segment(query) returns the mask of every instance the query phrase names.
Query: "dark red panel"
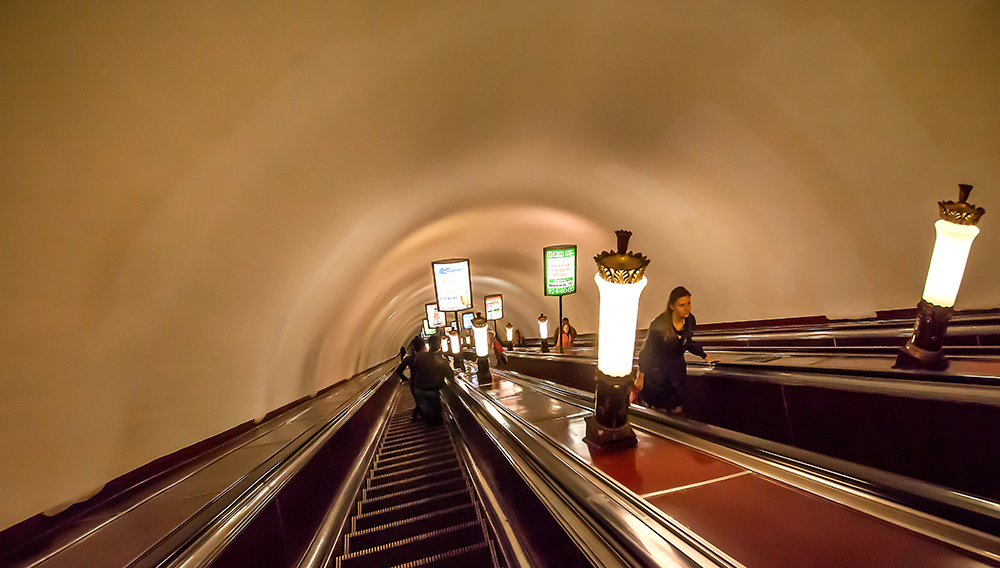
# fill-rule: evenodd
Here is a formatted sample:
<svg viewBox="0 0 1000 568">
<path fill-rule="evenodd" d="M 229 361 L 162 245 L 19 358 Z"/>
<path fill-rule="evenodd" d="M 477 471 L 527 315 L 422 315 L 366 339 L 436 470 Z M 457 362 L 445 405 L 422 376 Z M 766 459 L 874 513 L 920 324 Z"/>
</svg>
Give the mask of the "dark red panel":
<svg viewBox="0 0 1000 568">
<path fill-rule="evenodd" d="M 502 404 L 529 422 L 535 423 L 584 413 L 588 411 L 566 403 L 529 389 L 524 391 L 519 395 L 501 399 L 497 402 Z"/>
<path fill-rule="evenodd" d="M 754 475 L 746 475 L 652 498 L 650 502 L 740 562 L 749 567 L 792 568 L 812 567 L 817 568 L 882 568 L 890 566 L 922 568 L 989 566 L 944 545 L 821 498 Z"/>
<path fill-rule="evenodd" d="M 523 390 L 523 388 L 510 380 L 494 378 L 493 383 L 488 386 L 484 385 L 480 387 L 480 390 L 494 398 L 499 399 L 514 396 L 520 394 Z"/>
<path fill-rule="evenodd" d="M 701 482 L 745 471 L 741 468 L 680 444 L 641 432 L 637 432 L 638 444 L 635 448 L 606 452 L 589 446 L 583 439 L 586 433 L 586 426 L 582 416 L 537 424 L 541 430 L 629 489 L 641 495 Z"/>
</svg>

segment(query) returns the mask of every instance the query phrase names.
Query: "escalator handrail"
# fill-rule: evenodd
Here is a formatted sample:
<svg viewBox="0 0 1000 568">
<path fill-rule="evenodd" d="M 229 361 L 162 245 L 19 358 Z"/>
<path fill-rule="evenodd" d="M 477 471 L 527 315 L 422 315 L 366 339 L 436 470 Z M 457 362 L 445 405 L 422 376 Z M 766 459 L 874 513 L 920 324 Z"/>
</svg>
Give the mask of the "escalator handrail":
<svg viewBox="0 0 1000 568">
<path fill-rule="evenodd" d="M 179 546 L 170 539 L 166 539 L 145 554 L 133 566 L 164 566 L 168 568 L 207 568 L 265 506 L 277 497 L 283 487 L 317 455 L 334 434 L 341 429 L 392 375 L 390 370 L 356 395 L 310 437 L 279 462 L 270 466 L 258 476 L 254 483 L 233 499 L 225 509 L 210 519 L 201 519 L 198 514 L 181 527 L 191 526 L 192 533 Z M 257 469 L 249 475 L 258 474 Z"/>
<path fill-rule="evenodd" d="M 325 568 L 331 564 L 337 545 L 341 538 L 345 522 L 348 518 L 355 503 L 357 495 L 367 475 L 391 416 L 390 412 L 399 396 L 397 391 L 365 441 L 359 458 L 354 461 L 342 487 L 326 511 L 319 527 L 297 564 L 297 568 Z"/>
<path fill-rule="evenodd" d="M 652 506 L 562 446 L 553 442 L 526 421 L 464 381 L 453 390 L 472 403 L 467 405 L 478 421 L 487 420 L 521 449 L 520 458 L 534 463 L 557 483 L 559 487 L 575 500 L 573 505 L 584 511 L 610 535 L 641 566 L 681 565 L 686 566 L 741 568 L 741 564 L 683 525 Z"/>
</svg>

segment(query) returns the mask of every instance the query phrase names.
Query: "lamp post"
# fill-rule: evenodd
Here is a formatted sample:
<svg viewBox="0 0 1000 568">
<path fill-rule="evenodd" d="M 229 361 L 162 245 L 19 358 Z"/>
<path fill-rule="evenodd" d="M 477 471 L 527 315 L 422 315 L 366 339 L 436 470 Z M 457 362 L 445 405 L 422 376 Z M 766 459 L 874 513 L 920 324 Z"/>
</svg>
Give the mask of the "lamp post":
<svg viewBox="0 0 1000 568">
<path fill-rule="evenodd" d="M 543 314 L 541 314 L 538 319 L 539 330 L 540 338 L 540 351 L 543 353 L 549 353 L 549 348 L 547 342 L 547 317 Z"/>
<path fill-rule="evenodd" d="M 480 384 L 492 382 L 491 374 L 489 368 L 488 349 L 489 349 L 487 333 L 487 320 L 482 316 L 480 312 L 476 312 L 475 316 L 472 321 L 478 367 L 477 377 Z"/>
<path fill-rule="evenodd" d="M 456 329 L 451 329 L 448 333 L 453 362 L 453 367 L 456 369 L 460 369 L 464 370 L 464 360 L 461 364 L 461 368 L 459 365 L 461 350 L 458 333 Z"/>
<path fill-rule="evenodd" d="M 590 444 L 603 447 L 633 447 L 638 442 L 628 420 L 630 386 L 635 378 L 633 363 L 639 298 L 647 283 L 644 272 L 650 261 L 643 254 L 627 252 L 631 231 L 616 230 L 618 252 L 604 252 L 594 257 L 598 268 L 595 278 L 600 294 L 598 353 L 598 369 L 596 375 L 596 399 L 594 415 L 586 418 L 586 434 L 584 441 Z"/>
<path fill-rule="evenodd" d="M 918 305 L 917 319 L 912 336 L 899 351 L 894 368 L 906 368 L 939 370 L 947 368 L 948 362 L 941 348 L 948 324 L 954 312 L 953 307 L 961 283 L 972 242 L 979 233 L 978 221 L 986 211 L 967 202 L 972 189 L 971 185 L 959 184 L 959 202 L 939 201 L 940 219 L 935 223 L 936 239 L 921 301 Z"/>
<path fill-rule="evenodd" d="M 514 329 L 511 323 L 508 323 L 505 327 L 507 341 L 512 351 L 514 347 L 513 344 L 513 331 Z"/>
</svg>

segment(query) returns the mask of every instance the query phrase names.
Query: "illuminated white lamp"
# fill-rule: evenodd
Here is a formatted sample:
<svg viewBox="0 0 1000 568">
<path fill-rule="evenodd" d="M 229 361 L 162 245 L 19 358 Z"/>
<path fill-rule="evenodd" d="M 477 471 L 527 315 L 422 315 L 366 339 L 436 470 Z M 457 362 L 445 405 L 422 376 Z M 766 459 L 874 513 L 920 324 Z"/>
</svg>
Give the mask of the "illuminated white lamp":
<svg viewBox="0 0 1000 568">
<path fill-rule="evenodd" d="M 513 331 L 514 329 L 511 323 L 508 323 L 505 327 L 507 342 L 513 346 Z"/>
<path fill-rule="evenodd" d="M 449 338 L 450 350 L 452 357 L 452 366 L 456 369 L 464 369 L 464 362 L 461 358 L 461 353 L 462 353 L 459 334 L 456 329 L 453 328 L 448 331 L 447 337 Z"/>
<path fill-rule="evenodd" d="M 482 316 L 480 312 L 476 312 L 472 322 L 472 327 L 475 340 L 475 350 L 477 357 L 478 370 L 477 374 L 480 384 L 491 381 L 491 374 L 489 368 L 489 361 L 488 356 L 489 348 L 487 328 L 488 321 Z"/>
<path fill-rule="evenodd" d="M 639 298 L 648 281 L 643 274 L 650 261 L 643 254 L 628 252 L 628 243 L 632 233 L 624 230 L 618 230 L 617 235 L 617 252 L 604 252 L 594 257 L 598 268 L 595 278 L 600 294 L 597 384 L 594 416 L 586 417 L 587 433 L 584 439 L 587 443 L 603 447 L 633 447 L 637 442 L 628 418 L 630 388 L 635 379 L 633 364 Z"/>
<path fill-rule="evenodd" d="M 538 319 L 539 332 L 540 338 L 540 349 L 542 353 L 549 352 L 547 341 L 548 334 L 547 318 L 544 314 L 541 314 Z"/>
<path fill-rule="evenodd" d="M 967 202 L 973 186 L 959 183 L 959 202 L 939 201 L 940 219 L 935 222 L 936 238 L 922 299 L 918 304 L 917 319 L 912 336 L 900 350 L 894 368 L 943 369 L 949 365 L 941 348 L 948 324 L 954 312 L 953 308 L 961 284 L 972 243 L 979 233 L 978 222 L 986 211 Z"/>
</svg>

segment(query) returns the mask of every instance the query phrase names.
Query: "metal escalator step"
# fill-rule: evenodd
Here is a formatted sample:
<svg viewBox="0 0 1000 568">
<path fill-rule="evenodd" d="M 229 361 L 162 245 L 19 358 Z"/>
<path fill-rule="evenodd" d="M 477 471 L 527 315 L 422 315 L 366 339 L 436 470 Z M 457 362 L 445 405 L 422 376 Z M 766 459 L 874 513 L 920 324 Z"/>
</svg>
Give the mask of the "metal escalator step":
<svg viewBox="0 0 1000 568">
<path fill-rule="evenodd" d="M 344 549 L 346 553 L 375 547 L 382 543 L 402 540 L 416 535 L 478 520 L 474 506 L 472 502 L 400 520 L 389 524 L 376 526 L 360 532 L 348 534 L 345 539 L 345 545 Z"/>
<path fill-rule="evenodd" d="M 457 456 L 453 456 L 446 459 L 429 461 L 414 466 L 376 474 L 374 472 L 368 476 L 368 482 L 372 485 L 391 481 L 408 476 L 419 475 L 429 470 L 434 470 L 453 467 L 458 463 Z"/>
<path fill-rule="evenodd" d="M 411 462 L 418 459 L 437 459 L 436 456 L 454 454 L 454 448 L 450 445 L 416 450 L 405 454 L 401 454 L 383 459 L 377 458 L 373 469 L 377 470 L 381 467 L 385 467 L 402 463 Z"/>
<path fill-rule="evenodd" d="M 369 512 L 361 513 L 352 518 L 352 532 L 361 532 L 380 525 L 384 525 L 416 516 L 461 505 L 472 503 L 472 498 L 465 486 L 460 489 L 442 493 L 423 499 L 419 499 L 399 505 L 377 509 L 373 509 Z"/>
<path fill-rule="evenodd" d="M 414 437 L 436 435 L 444 431 L 441 427 L 416 427 L 404 429 L 402 428 L 387 431 L 383 441 L 390 443 L 403 439 Z"/>
<path fill-rule="evenodd" d="M 386 449 L 384 448 L 378 453 L 377 460 L 387 460 L 397 456 L 403 455 L 417 451 L 424 451 L 436 448 L 447 447 L 452 447 L 452 442 L 450 437 L 439 438 L 439 439 L 424 441 L 417 441 Z"/>
<path fill-rule="evenodd" d="M 394 480 L 390 480 L 379 483 L 373 483 L 364 488 L 362 500 L 366 500 L 401 491 L 424 486 L 433 483 L 462 477 L 462 470 L 456 465 L 449 468 L 442 468 L 419 475 L 413 475 Z"/>
<path fill-rule="evenodd" d="M 485 542 L 470 546 L 399 565 L 391 568 L 478 568 L 495 566 L 488 543 Z"/>
<path fill-rule="evenodd" d="M 485 542 L 485 538 L 482 527 L 477 520 L 446 528 L 344 555 L 338 558 L 338 566 L 342 568 L 387 568 L 440 554 Z"/>
<path fill-rule="evenodd" d="M 433 441 L 437 441 L 443 439 L 450 439 L 448 432 L 423 433 L 416 433 L 389 439 L 385 439 L 381 450 L 384 451 L 388 448 L 393 449 L 406 447 L 421 443 L 429 443 Z"/>
<path fill-rule="evenodd" d="M 396 473 L 428 464 L 446 463 L 457 460 L 457 456 L 453 451 L 444 453 L 432 454 L 423 454 L 415 456 L 408 460 L 402 460 L 391 462 L 389 464 L 380 466 L 377 464 L 370 469 L 368 476 L 373 478 L 379 476 Z"/>
<path fill-rule="evenodd" d="M 432 496 L 436 494 L 467 488 L 464 477 L 453 478 L 425 484 L 423 486 L 399 491 L 377 497 L 361 500 L 358 504 L 358 510 L 360 514 L 417 500 Z"/>
</svg>

